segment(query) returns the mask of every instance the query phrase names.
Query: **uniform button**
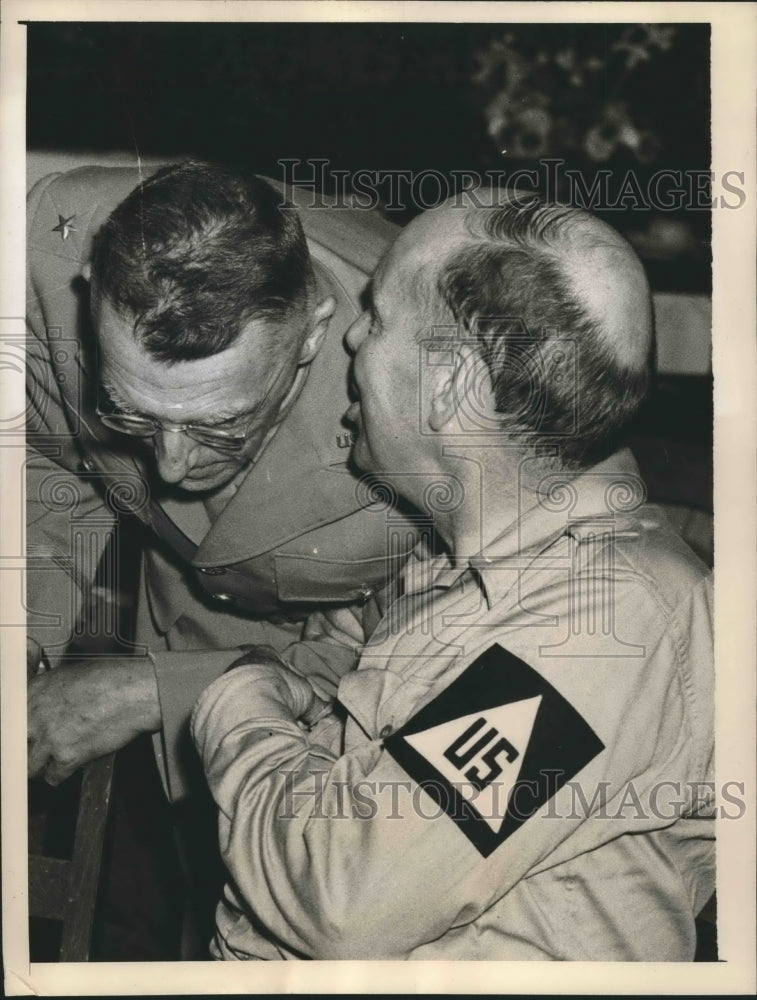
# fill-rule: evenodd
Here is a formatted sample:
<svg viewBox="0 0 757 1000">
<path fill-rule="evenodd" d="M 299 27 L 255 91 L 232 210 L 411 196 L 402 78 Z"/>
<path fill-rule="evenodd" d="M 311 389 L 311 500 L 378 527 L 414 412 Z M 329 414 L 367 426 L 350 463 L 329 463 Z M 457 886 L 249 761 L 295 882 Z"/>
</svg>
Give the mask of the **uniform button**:
<svg viewBox="0 0 757 1000">
<path fill-rule="evenodd" d="M 227 570 L 223 567 L 199 567 L 199 572 L 206 575 L 223 575 Z"/>
<path fill-rule="evenodd" d="M 229 602 L 234 599 L 233 595 L 226 593 L 217 593 L 212 595 L 213 599 L 220 602 Z"/>
<path fill-rule="evenodd" d="M 383 726 L 379 734 L 380 738 L 384 739 L 392 734 L 393 730 L 393 726 L 388 724 Z"/>
<path fill-rule="evenodd" d="M 94 464 L 92 460 L 88 458 L 84 458 L 80 463 L 80 471 L 92 472 L 94 469 Z"/>
<path fill-rule="evenodd" d="M 374 592 L 373 588 L 363 585 L 360 589 L 359 595 L 363 603 L 365 603 L 372 597 Z"/>
</svg>

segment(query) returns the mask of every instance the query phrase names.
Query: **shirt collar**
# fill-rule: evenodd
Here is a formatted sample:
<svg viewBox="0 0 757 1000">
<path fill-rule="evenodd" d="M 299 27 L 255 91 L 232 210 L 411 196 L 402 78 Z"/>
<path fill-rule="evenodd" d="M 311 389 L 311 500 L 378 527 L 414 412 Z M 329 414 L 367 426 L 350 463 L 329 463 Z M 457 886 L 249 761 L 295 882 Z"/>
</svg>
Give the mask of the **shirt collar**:
<svg viewBox="0 0 757 1000">
<path fill-rule="evenodd" d="M 424 541 L 417 545 L 404 571 L 404 593 L 417 593 L 431 589 L 448 589 L 464 574 L 473 570 L 480 583 L 489 607 L 499 602 L 515 582 L 513 573 L 501 570 L 525 568 L 560 537 L 569 534 L 583 522 L 614 522 L 617 517 L 635 511 L 646 499 L 645 488 L 630 450 L 622 449 L 589 469 L 577 474 L 559 471 L 545 474 L 533 499 L 533 504 L 515 521 L 506 526 L 481 552 L 456 563 L 446 554 L 429 557 Z"/>
</svg>

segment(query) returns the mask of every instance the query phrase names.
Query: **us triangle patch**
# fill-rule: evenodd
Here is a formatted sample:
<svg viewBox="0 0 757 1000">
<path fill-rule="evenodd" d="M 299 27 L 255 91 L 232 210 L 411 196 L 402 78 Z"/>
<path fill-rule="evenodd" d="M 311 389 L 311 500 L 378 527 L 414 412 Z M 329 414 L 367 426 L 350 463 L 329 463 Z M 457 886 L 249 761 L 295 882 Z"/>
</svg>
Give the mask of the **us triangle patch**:
<svg viewBox="0 0 757 1000">
<path fill-rule="evenodd" d="M 497 643 L 480 655 L 452 684 L 383 742 L 386 750 L 458 826 L 483 857 L 487 857 L 605 747 L 580 714 L 538 672 Z"/>
</svg>

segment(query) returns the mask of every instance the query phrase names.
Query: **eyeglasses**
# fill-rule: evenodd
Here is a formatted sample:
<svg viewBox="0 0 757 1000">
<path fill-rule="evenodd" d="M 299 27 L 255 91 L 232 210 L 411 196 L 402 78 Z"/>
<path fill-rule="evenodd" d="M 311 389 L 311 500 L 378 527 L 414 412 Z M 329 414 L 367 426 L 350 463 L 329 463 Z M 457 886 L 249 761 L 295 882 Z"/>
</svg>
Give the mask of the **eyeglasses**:
<svg viewBox="0 0 757 1000">
<path fill-rule="evenodd" d="M 143 438 L 152 438 L 160 431 L 171 433 L 184 433 L 200 444 L 216 449 L 237 453 L 243 449 L 250 434 L 249 426 L 242 430 L 236 428 L 232 430 L 189 423 L 171 423 L 165 424 L 155 418 L 124 412 L 115 408 L 104 410 L 98 405 L 95 411 L 101 422 L 110 429 L 131 436 Z M 286 371 L 286 366 L 279 374 L 263 398 L 253 409 L 234 418 L 235 424 L 243 426 L 249 423 L 264 406 Z M 107 397 L 108 392 L 101 387 L 100 391 Z"/>
<path fill-rule="evenodd" d="M 231 431 L 200 425 L 176 423 L 166 424 L 153 418 L 139 416 L 117 411 L 106 412 L 97 407 L 96 413 L 101 422 L 108 428 L 127 435 L 144 438 L 154 437 L 159 431 L 170 433 L 184 433 L 199 443 L 210 447 L 237 453 L 243 448 L 249 435 L 249 430 L 241 431 Z M 252 419 L 254 412 L 239 417 L 241 421 Z"/>
</svg>

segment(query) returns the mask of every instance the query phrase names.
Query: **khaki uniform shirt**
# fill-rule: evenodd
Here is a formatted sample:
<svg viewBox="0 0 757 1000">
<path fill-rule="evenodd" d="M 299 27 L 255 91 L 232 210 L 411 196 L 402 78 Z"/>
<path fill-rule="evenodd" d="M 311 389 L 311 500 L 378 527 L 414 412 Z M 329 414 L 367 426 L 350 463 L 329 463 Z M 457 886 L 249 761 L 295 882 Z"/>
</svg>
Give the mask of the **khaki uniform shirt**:
<svg viewBox="0 0 757 1000">
<path fill-rule="evenodd" d="M 286 708 L 275 709 L 275 690 L 254 665 L 234 669 L 203 692 L 193 715 L 193 732 L 219 812 L 220 846 L 231 877 L 218 912 L 214 953 L 222 958 L 419 959 L 691 961 L 695 947 L 695 917 L 714 889 L 712 596 L 710 574 L 651 506 L 640 505 L 641 484 L 629 452 L 621 452 L 569 483 L 547 476 L 539 501 L 480 554 L 453 566 L 446 557 L 412 559 L 404 571 L 404 593 L 382 608 L 380 601 L 364 610 L 378 622 L 357 667 L 340 680 L 337 708 L 305 733 Z"/>
</svg>

